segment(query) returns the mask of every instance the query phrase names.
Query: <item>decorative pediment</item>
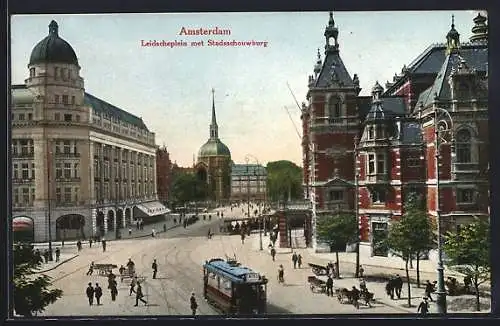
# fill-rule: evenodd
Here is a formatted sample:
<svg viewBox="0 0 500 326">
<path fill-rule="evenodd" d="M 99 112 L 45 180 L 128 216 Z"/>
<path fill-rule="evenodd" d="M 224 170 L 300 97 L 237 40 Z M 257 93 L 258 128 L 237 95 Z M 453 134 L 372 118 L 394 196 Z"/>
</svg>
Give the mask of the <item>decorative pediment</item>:
<svg viewBox="0 0 500 326">
<path fill-rule="evenodd" d="M 345 180 L 337 176 L 334 176 L 334 177 L 328 180 L 324 185 L 324 187 L 350 187 L 355 186 L 350 182 Z"/>
</svg>

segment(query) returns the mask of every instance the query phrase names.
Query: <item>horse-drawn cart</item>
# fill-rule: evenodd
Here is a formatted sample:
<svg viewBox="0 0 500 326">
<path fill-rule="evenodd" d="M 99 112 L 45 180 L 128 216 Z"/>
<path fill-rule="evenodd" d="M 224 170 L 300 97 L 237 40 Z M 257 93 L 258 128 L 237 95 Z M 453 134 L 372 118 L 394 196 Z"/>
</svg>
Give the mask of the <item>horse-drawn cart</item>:
<svg viewBox="0 0 500 326">
<path fill-rule="evenodd" d="M 310 286 L 310 288 L 312 292 L 321 293 L 326 293 L 326 280 L 321 279 L 320 277 L 314 276 L 308 276 L 308 282 Z"/>
<path fill-rule="evenodd" d="M 113 264 L 94 264 L 93 268 L 97 271 L 97 274 L 101 276 L 105 276 L 109 274 L 114 268 L 117 268 L 117 265 Z"/>
<path fill-rule="evenodd" d="M 312 268 L 312 272 L 317 276 L 324 276 L 328 275 L 328 271 L 327 267 L 324 266 L 311 263 L 308 263 L 308 265 Z"/>
</svg>

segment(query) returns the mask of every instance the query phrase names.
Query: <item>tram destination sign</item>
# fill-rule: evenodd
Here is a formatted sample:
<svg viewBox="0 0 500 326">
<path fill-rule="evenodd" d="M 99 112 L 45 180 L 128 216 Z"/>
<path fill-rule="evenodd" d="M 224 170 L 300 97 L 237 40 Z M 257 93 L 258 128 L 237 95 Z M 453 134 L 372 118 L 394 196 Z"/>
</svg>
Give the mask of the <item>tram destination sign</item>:
<svg viewBox="0 0 500 326">
<path fill-rule="evenodd" d="M 257 273 L 249 273 L 245 275 L 245 278 L 247 282 L 252 282 L 259 281 L 260 279 L 260 275 Z"/>
</svg>

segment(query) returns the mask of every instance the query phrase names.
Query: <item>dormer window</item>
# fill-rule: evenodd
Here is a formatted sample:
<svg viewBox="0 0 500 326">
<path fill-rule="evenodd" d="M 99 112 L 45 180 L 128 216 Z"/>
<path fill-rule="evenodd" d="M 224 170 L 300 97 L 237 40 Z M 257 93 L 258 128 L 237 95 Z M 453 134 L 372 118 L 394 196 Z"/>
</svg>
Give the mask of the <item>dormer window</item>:
<svg viewBox="0 0 500 326">
<path fill-rule="evenodd" d="M 375 138 L 374 135 L 374 131 L 373 126 L 369 126 L 367 127 L 368 131 L 367 139 L 369 140 L 373 140 Z"/>
<path fill-rule="evenodd" d="M 30 73 L 30 77 L 35 77 L 35 68 L 31 68 L 29 69 Z"/>
</svg>

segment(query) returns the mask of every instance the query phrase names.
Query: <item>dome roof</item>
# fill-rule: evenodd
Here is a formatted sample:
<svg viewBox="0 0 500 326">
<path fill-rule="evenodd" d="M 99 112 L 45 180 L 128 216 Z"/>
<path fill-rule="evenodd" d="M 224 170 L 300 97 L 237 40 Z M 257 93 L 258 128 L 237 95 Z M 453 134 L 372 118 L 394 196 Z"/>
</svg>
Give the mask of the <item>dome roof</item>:
<svg viewBox="0 0 500 326">
<path fill-rule="evenodd" d="M 385 113 L 380 103 L 374 103 L 372 106 L 365 119 L 365 121 L 384 120 L 385 120 Z"/>
<path fill-rule="evenodd" d="M 217 156 L 231 156 L 229 148 L 223 143 L 218 139 L 209 139 L 200 149 L 198 153 L 198 157 Z"/>
<path fill-rule="evenodd" d="M 73 49 L 69 43 L 58 36 L 58 25 L 53 19 L 49 26 L 49 35 L 39 42 L 33 49 L 30 58 L 29 65 L 48 62 L 55 63 L 64 63 L 78 65 L 77 57 Z"/>
</svg>

